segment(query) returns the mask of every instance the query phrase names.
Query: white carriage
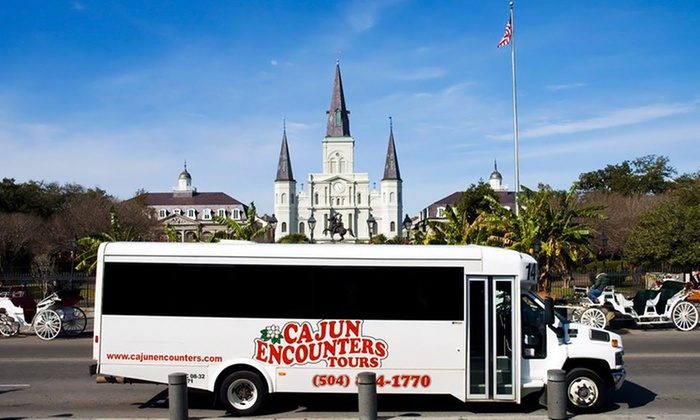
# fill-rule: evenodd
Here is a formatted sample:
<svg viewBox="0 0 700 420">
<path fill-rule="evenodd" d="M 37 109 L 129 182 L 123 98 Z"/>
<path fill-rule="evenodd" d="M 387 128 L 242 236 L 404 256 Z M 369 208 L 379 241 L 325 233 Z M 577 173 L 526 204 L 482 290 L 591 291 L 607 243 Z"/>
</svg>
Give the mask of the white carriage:
<svg viewBox="0 0 700 420">
<path fill-rule="evenodd" d="M 87 323 L 87 317 L 83 310 L 74 306 L 82 298 L 77 291 L 64 291 L 52 293 L 37 303 L 25 293 L 10 292 L 0 292 L 0 335 L 11 336 L 18 334 L 22 328 L 34 331 L 42 340 L 52 340 L 62 332 L 69 336 L 78 336 L 85 330 Z"/>
<path fill-rule="evenodd" d="M 641 290 L 632 298 L 628 299 L 621 293 L 616 293 L 613 286 L 606 287 L 601 295 L 596 300 L 591 300 L 587 295 L 587 289 L 577 289 L 576 292 L 584 294 L 579 299 L 578 305 L 574 307 L 571 316 L 572 321 L 579 322 L 600 328 L 608 326 L 610 321 L 615 318 L 634 321 L 635 325 L 641 327 L 673 324 L 678 330 L 685 331 L 693 330 L 697 326 L 699 317 L 698 305 L 700 301 L 700 290 L 694 282 L 685 282 L 672 278 L 663 278 L 657 288 Z"/>
</svg>

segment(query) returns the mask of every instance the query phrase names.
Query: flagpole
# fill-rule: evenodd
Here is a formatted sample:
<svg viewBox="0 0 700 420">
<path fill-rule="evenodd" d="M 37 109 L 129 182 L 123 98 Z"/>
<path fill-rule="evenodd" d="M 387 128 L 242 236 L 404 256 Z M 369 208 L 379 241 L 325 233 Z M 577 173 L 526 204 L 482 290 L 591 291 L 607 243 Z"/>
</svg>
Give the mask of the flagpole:
<svg viewBox="0 0 700 420">
<path fill-rule="evenodd" d="M 511 0 L 510 5 L 510 12 L 511 34 L 510 42 L 511 48 L 512 74 L 513 100 L 513 114 L 514 150 L 515 187 L 515 215 L 518 216 L 519 214 L 518 195 L 520 191 L 519 168 L 518 136 L 517 102 L 516 75 L 515 52 L 515 34 L 514 15 L 513 8 L 514 4 Z"/>
</svg>

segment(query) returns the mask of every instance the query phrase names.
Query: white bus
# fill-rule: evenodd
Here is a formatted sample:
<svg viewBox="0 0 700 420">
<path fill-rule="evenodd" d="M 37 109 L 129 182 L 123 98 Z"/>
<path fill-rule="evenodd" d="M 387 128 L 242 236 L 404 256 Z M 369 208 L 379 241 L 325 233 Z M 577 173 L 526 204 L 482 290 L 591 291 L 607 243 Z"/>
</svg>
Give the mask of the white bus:
<svg viewBox="0 0 700 420">
<path fill-rule="evenodd" d="M 598 411 L 608 390 L 621 387 L 625 376 L 621 336 L 579 324 L 571 324 L 554 312 L 550 299 L 544 301 L 531 290 L 537 279 L 537 262 L 529 255 L 510 250 L 480 246 L 312 244 L 197 243 L 110 242 L 100 245 L 97 264 L 92 374 L 98 375 L 98 382 L 149 382 L 167 384 L 170 373 L 186 373 L 188 387 L 210 391 L 240 415 L 252 415 L 264 404 L 270 393 L 357 393 L 356 379 L 359 372 L 375 372 L 378 393 L 449 394 L 465 402 L 491 401 L 520 403 L 526 396 L 544 392 L 549 369 L 564 369 L 567 373 L 568 407 L 577 412 Z"/>
</svg>

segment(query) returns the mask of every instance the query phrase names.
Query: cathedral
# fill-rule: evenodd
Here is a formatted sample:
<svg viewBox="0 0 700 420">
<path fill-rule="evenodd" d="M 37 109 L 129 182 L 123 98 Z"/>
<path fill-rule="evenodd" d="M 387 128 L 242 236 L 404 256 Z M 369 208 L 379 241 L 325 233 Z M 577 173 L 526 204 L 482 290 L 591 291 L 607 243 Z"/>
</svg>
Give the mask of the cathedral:
<svg viewBox="0 0 700 420">
<path fill-rule="evenodd" d="M 380 183 L 380 189 L 370 188 L 369 173 L 355 172 L 354 138 L 350 134 L 349 111 L 346 106 L 339 63 L 336 61 L 335 76 L 327 118 L 326 136 L 321 140 L 322 172 L 309 174 L 305 190 L 303 183 L 297 191 L 297 182 L 294 178 L 287 139 L 286 126 L 283 132 L 282 141 L 274 187 L 274 215 L 277 221 L 274 237 L 278 239 L 294 233 L 304 234 L 316 242 L 366 242 L 376 235 L 383 234 L 388 239 L 405 235 L 403 231 L 403 191 L 393 133 L 393 126 L 390 122 L 383 177 Z M 335 232 L 340 225 L 340 231 Z"/>
</svg>

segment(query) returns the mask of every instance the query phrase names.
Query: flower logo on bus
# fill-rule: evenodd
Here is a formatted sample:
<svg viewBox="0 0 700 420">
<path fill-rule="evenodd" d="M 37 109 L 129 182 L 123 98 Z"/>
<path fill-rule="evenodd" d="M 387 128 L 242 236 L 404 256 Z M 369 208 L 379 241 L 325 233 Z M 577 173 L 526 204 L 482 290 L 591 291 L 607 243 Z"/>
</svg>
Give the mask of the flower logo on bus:
<svg viewBox="0 0 700 420">
<path fill-rule="evenodd" d="M 314 327 L 310 322 L 288 322 L 281 327 L 277 325 L 269 325 L 260 331 L 260 338 L 254 339 L 255 352 L 253 357 L 260 362 L 273 365 L 283 365 L 288 366 L 325 363 L 327 367 L 336 368 L 379 368 L 388 355 L 388 344 L 383 340 L 362 334 L 362 320 L 322 320 Z"/>
</svg>

